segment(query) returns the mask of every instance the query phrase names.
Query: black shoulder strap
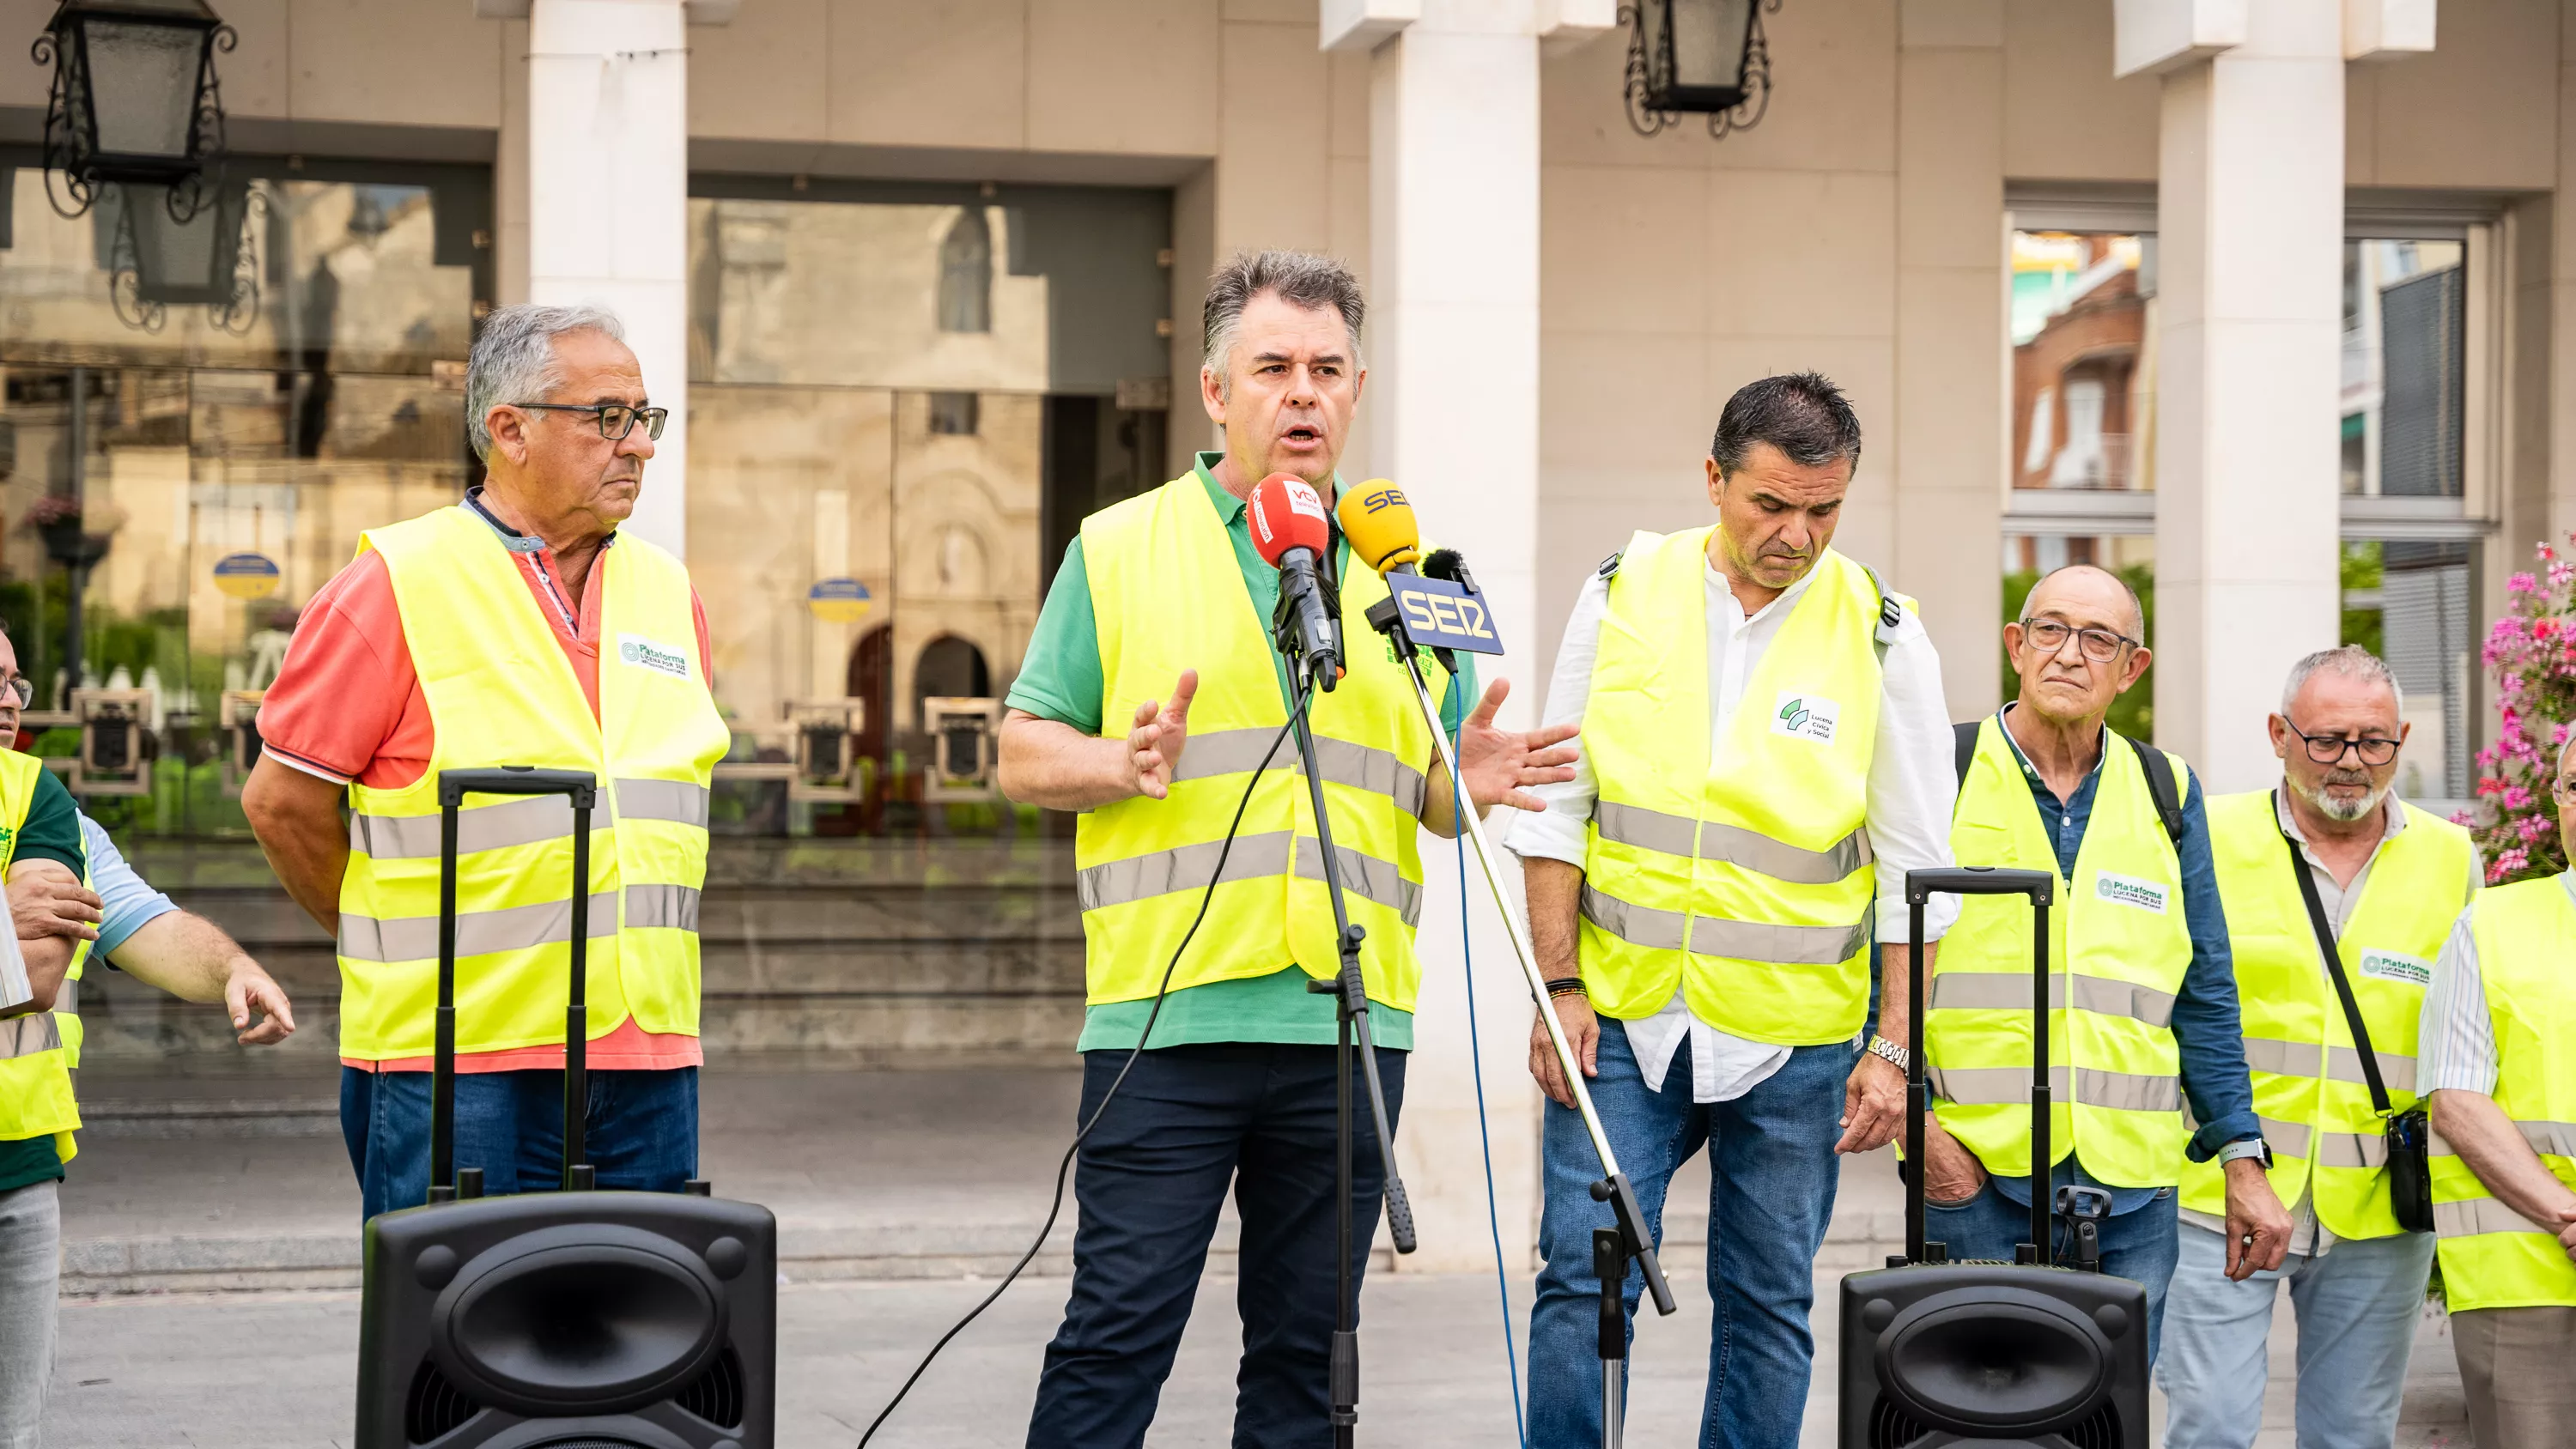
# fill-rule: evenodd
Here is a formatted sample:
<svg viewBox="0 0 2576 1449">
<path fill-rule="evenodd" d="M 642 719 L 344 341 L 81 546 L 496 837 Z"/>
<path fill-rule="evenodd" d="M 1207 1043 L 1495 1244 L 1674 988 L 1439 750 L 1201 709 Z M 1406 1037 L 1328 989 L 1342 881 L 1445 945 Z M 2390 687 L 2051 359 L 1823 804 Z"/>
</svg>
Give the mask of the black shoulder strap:
<svg viewBox="0 0 2576 1449">
<path fill-rule="evenodd" d="M 1983 719 L 1954 724 L 1954 750 L 1956 775 L 1960 787 L 1964 788 L 1977 750 Z"/>
<path fill-rule="evenodd" d="M 2376 1113 L 2383 1118 L 2391 1115 L 2392 1107 L 2358 1002 L 2340 961 L 2340 954 L 2311 872 L 2296 841 L 2283 826 L 2281 832 L 2317 944 L 2340 1001 L 2347 1024 L 2359 1054 L 2362 1069 Z M 2275 793 L 2276 825 L 2281 804 Z"/>
<path fill-rule="evenodd" d="M 2184 814 L 2180 789 L 2169 759 L 2162 751 L 2138 739 L 2123 736 L 2135 751 L 2146 774 L 2152 799 L 2168 838 L 2178 845 L 2184 826 Z"/>
<path fill-rule="evenodd" d="M 1873 569 L 1864 564 L 1860 566 L 1870 581 L 1878 600 L 1878 616 L 1873 635 L 1874 651 L 1882 667 L 1887 654 L 1895 639 L 1903 614 L 1902 607 L 1895 598 L 1889 595 Z"/>
</svg>

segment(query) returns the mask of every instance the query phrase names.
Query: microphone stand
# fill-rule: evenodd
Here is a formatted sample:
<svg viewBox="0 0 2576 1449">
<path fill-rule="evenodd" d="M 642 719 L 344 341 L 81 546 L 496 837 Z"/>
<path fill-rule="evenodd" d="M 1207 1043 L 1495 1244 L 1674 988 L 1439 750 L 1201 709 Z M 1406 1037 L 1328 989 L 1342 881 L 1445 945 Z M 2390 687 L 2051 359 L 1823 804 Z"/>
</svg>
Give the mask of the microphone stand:
<svg viewBox="0 0 2576 1449">
<path fill-rule="evenodd" d="M 1590 1196 L 1611 1207 L 1615 1225 L 1593 1234 L 1594 1266 L 1600 1286 L 1599 1356 L 1601 1364 L 1602 1443 L 1605 1449 L 1621 1449 L 1623 1432 L 1627 1321 L 1622 1288 L 1632 1261 L 1640 1270 L 1658 1315 L 1670 1316 L 1677 1308 L 1632 1186 L 1621 1170 L 1584 1081 L 1583 1073 L 1549 999 L 1546 981 L 1499 874 L 1479 816 L 1469 803 L 1458 823 L 1471 842 L 1554 1051 L 1600 1165 L 1603 1176 L 1591 1185 Z M 1390 642 L 1409 673 L 1422 716 L 1442 763 L 1466 800 L 1457 759 L 1427 687 L 1416 647 L 1392 597 L 1372 605 L 1365 617 Z M 1455 677 L 1455 662 L 1441 649 L 1442 662 Z"/>
<path fill-rule="evenodd" d="M 1337 997 L 1337 1189 L 1336 1326 L 1331 1339 L 1329 1366 L 1330 1417 L 1336 1449 L 1349 1449 L 1355 1443 L 1359 1374 L 1356 1322 L 1356 1286 L 1353 1281 L 1355 1142 L 1352 1060 L 1355 1046 L 1371 1110 L 1382 1167 L 1388 1223 L 1396 1252 L 1410 1254 L 1417 1247 L 1413 1221 L 1398 1171 L 1392 1141 L 1392 1125 L 1374 1047 L 1360 955 L 1366 929 L 1350 923 L 1323 785 L 1307 712 L 1312 696 L 1311 666 L 1296 645 L 1294 620 L 1283 608 L 1276 641 L 1288 663 L 1292 687 L 1291 716 L 1317 829 L 1317 845 L 1336 928 L 1339 970 L 1334 980 L 1309 980 L 1307 991 Z"/>
</svg>

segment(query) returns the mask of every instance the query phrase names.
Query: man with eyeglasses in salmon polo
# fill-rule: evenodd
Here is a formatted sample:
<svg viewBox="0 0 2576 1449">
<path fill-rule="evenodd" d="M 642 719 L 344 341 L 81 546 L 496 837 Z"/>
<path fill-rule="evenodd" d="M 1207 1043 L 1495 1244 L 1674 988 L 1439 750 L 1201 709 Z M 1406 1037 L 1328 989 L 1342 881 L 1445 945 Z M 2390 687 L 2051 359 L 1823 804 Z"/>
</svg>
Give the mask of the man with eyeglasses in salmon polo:
<svg viewBox="0 0 2576 1449">
<path fill-rule="evenodd" d="M 2233 963 L 2199 782 L 2179 759 L 2109 729 L 2108 710 L 2149 668 L 2142 606 L 2125 581 L 2098 566 L 2068 565 L 2035 584 L 2017 621 L 2004 625 L 2004 646 L 2020 681 L 2018 697 L 1984 720 L 1959 727 L 1959 793 L 1950 840 L 1958 865 L 2048 870 L 2060 881 L 2049 924 L 2052 1165 L 2034 1186 L 2029 1113 L 2033 1066 L 2032 911 L 2019 897 L 1970 897 L 1934 963 L 1924 1030 L 1933 1109 L 1926 1131 L 1927 1239 L 1944 1242 L 1951 1260 L 2012 1260 L 2030 1229 L 2030 1193 L 2077 1188 L 2076 1200 L 2106 1213 L 2098 1225 L 2102 1270 L 2146 1286 L 2152 1356 L 2178 1248 L 2176 1199 L 2187 1161 L 2221 1161 L 2227 1277 L 2238 1280 L 2280 1264 L 2291 1224 L 2263 1173 L 2269 1156 L 2249 1086 Z M 2060 1218 L 2056 1259 L 2072 1258 L 2073 1228 Z"/>
<path fill-rule="evenodd" d="M 517 765 L 589 771 L 601 785 L 590 850 L 586 1140 L 598 1187 L 677 1192 L 696 1174 L 699 960 L 696 909 L 705 871 L 710 773 L 731 739 L 711 694 L 706 622 L 684 565 L 647 540 L 622 534 L 664 423 L 615 316 L 586 307 L 509 306 L 486 318 L 467 365 L 465 422 L 488 479 L 456 504 L 363 535 L 357 557 L 312 599 L 260 715 L 264 746 L 242 805 L 288 893 L 337 940 L 341 974 L 342 1127 L 368 1215 L 425 1201 L 441 845 L 437 776 L 445 769 Z M 572 814 L 561 796 L 468 799 L 459 819 L 456 1164 L 482 1169 L 488 1193 L 546 1190 L 558 1176 Z"/>
</svg>

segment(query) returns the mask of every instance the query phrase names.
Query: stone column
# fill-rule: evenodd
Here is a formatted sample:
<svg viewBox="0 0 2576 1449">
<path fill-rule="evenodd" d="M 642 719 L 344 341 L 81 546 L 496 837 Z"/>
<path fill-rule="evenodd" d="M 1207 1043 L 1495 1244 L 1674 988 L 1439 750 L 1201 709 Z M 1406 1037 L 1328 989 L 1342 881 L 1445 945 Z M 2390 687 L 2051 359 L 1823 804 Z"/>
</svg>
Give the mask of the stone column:
<svg viewBox="0 0 2576 1449">
<path fill-rule="evenodd" d="M 2190 759 L 2212 793 L 2260 787 L 2278 775 L 2261 723 L 2296 658 L 2339 641 L 2339 381 L 2345 156 L 2343 5 L 2336 0 L 2263 0 L 2257 4 L 2186 0 L 2118 0 L 2118 73 L 2161 72 L 2157 470 L 2156 741 Z"/>
<path fill-rule="evenodd" d="M 1405 487 L 1431 540 L 1463 551 L 1493 605 L 1508 657 L 1479 659 L 1485 678 L 1508 677 L 1514 686 L 1501 718 L 1524 728 L 1536 719 L 1553 645 L 1534 634 L 1538 485 L 1539 195 L 1539 67 L 1541 42 L 1575 43 L 1610 27 L 1609 7 L 1526 0 L 1337 0 L 1322 7 L 1326 48 L 1371 51 L 1369 155 L 1371 304 L 1363 410 L 1373 441 L 1372 466 Z M 1480 871 L 1468 859 L 1465 940 L 1454 847 L 1425 837 L 1427 888 L 1418 938 L 1425 971 L 1399 1145 L 1422 1245 L 1401 1267 L 1431 1271 L 1484 1270 L 1493 1262 L 1467 1020 L 1467 946 L 1472 944 L 1477 1022 L 1507 1268 L 1516 1279 L 1528 1271 L 1537 1213 L 1537 1093 L 1525 1070 L 1531 999 Z M 1516 891 L 1517 865 L 1500 857 Z"/>
<path fill-rule="evenodd" d="M 621 317 L 654 404 L 671 412 L 629 529 L 685 557 L 687 421 L 687 57 L 682 0 L 534 0 L 528 23 L 526 159 L 528 301 L 551 304 L 589 303 L 607 307 Z"/>
</svg>

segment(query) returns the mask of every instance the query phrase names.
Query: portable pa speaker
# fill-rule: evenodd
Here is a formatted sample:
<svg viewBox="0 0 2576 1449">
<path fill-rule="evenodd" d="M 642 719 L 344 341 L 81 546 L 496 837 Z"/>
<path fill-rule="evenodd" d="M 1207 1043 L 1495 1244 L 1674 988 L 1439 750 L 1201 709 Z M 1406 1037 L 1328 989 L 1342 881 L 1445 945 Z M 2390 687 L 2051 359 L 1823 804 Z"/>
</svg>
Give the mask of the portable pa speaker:
<svg viewBox="0 0 2576 1449">
<path fill-rule="evenodd" d="M 1839 1446 L 1853 1449 L 2149 1449 L 2147 1290 L 2131 1280 L 2051 1266 L 2054 1226 L 2047 1194 L 2033 1192 L 2031 1236 L 2019 1263 L 1949 1262 L 1942 1244 L 1925 1242 L 1924 1172 L 1907 1172 L 1907 1253 L 1884 1269 L 1847 1275 L 1841 1287 Z M 2028 895 L 2035 915 L 2032 1161 L 2049 1162 L 2048 913 L 2056 878 L 2039 871 L 1970 868 L 1908 872 L 1913 952 L 1906 1161 L 1921 1165 L 1929 1097 L 1923 1041 L 1923 944 L 1925 907 L 1932 893 Z M 2088 1223 L 2079 1225 L 2079 1255 L 2092 1240 Z"/>
<path fill-rule="evenodd" d="M 594 1190 L 582 1147 L 588 851 L 595 781 L 587 772 L 513 769 L 441 771 L 442 898 L 428 1205 L 384 1213 L 366 1224 L 356 1443 L 359 1449 L 772 1449 L 775 1433 L 775 1218 L 763 1207 L 704 1196 Z M 478 1170 L 454 1168 L 455 862 L 459 806 L 465 793 L 571 797 L 573 868 L 563 1191 L 484 1199 Z"/>
</svg>

